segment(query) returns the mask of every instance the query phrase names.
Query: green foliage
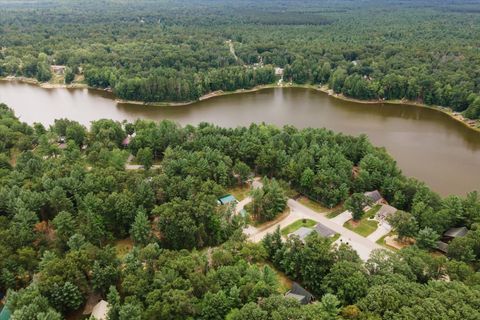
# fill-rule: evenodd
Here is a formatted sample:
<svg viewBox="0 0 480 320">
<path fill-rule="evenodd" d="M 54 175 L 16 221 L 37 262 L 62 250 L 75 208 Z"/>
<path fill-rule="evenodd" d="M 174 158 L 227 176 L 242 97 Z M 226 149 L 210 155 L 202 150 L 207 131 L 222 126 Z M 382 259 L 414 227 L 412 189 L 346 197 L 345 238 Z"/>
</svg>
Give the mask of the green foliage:
<svg viewBox="0 0 480 320">
<path fill-rule="evenodd" d="M 361 219 L 364 213 L 363 209 L 367 204 L 368 206 L 368 199 L 364 194 L 360 193 L 354 193 L 345 201 L 344 206 L 346 209 L 351 211 L 352 213 L 353 219 L 357 221 Z"/>
<path fill-rule="evenodd" d="M 146 147 L 138 150 L 136 158 L 139 163 L 147 170 L 149 170 L 153 164 L 153 155 L 152 150 L 148 147 Z"/>
<path fill-rule="evenodd" d="M 287 199 L 283 190 L 279 184 L 275 179 L 262 179 L 263 187 L 261 188 L 254 189 L 251 191 L 252 203 L 251 202 L 252 215 L 259 221 L 269 221 L 274 219 L 277 215 L 285 210 L 286 206 Z"/>
</svg>

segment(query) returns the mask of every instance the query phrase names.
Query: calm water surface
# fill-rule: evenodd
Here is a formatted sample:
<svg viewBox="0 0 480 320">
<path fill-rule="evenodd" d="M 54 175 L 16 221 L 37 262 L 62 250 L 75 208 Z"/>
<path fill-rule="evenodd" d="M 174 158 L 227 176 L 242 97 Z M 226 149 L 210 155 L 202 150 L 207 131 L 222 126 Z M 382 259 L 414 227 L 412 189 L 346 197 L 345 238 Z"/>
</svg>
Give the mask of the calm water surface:
<svg viewBox="0 0 480 320">
<path fill-rule="evenodd" d="M 366 133 L 375 145 L 384 146 L 397 161 L 406 175 L 415 177 L 426 182 L 436 191 L 443 195 L 452 194 L 464 194 L 475 189 L 480 190 L 480 135 L 440 112 L 424 108 L 399 105 L 367 105 L 342 101 L 312 90 L 294 88 L 268 89 L 257 92 L 219 97 L 187 106 L 173 107 L 148 107 L 125 104 L 117 104 L 107 93 L 91 91 L 84 89 L 43 89 L 36 86 L 14 82 L 0 81 L 0 100 L 13 108 L 22 121 L 29 123 L 38 122 L 48 125 L 58 118 L 69 118 L 87 125 L 93 120 L 104 118 L 133 121 L 139 118 L 156 120 L 169 119 L 176 121 L 183 125 L 210 122 L 223 126 L 233 127 L 248 125 L 253 122 L 265 122 L 280 126 L 290 124 L 300 128 L 311 127 L 324 127 L 339 132 L 356 135 Z"/>
</svg>

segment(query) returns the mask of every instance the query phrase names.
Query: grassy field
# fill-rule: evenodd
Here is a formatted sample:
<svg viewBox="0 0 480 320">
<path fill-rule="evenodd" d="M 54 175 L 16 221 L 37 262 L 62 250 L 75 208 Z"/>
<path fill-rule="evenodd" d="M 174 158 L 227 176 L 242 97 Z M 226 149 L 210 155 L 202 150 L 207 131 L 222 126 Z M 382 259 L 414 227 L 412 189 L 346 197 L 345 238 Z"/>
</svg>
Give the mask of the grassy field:
<svg viewBox="0 0 480 320">
<path fill-rule="evenodd" d="M 309 219 L 300 219 L 302 220 L 298 220 L 287 226 L 281 230 L 281 234 L 284 236 L 286 236 L 291 233 L 297 230 L 302 227 L 312 228 L 313 227 L 317 224 L 317 222 Z"/>
<path fill-rule="evenodd" d="M 341 205 L 335 208 L 331 212 L 327 213 L 326 217 L 330 219 L 331 219 L 337 216 L 346 210 Z"/>
<path fill-rule="evenodd" d="M 380 208 L 380 205 L 375 206 L 364 214 L 360 221 L 355 221 L 351 220 L 346 222 L 343 226 L 350 230 L 351 230 L 365 237 L 372 233 L 376 230 L 378 226 L 378 222 L 373 220 L 369 220 L 369 218 L 373 218 Z"/>
</svg>

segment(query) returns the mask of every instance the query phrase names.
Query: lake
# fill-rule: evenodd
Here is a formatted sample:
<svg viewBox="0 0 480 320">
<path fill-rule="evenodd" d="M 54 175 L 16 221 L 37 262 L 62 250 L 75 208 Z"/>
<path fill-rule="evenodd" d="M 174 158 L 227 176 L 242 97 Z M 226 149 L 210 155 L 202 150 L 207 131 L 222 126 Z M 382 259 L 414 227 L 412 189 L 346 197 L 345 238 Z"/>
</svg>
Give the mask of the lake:
<svg viewBox="0 0 480 320">
<path fill-rule="evenodd" d="M 310 127 L 322 127 L 352 135 L 367 134 L 374 145 L 386 147 L 387 151 L 396 159 L 400 167 L 407 176 L 413 176 L 425 182 L 441 195 L 456 194 L 463 195 L 472 190 L 480 190 L 480 134 L 470 129 L 441 112 L 426 108 L 412 106 L 383 104 L 362 104 L 343 101 L 314 90 L 294 88 L 283 88 L 267 89 L 256 92 L 217 97 L 187 106 L 157 107 L 126 104 L 118 104 L 107 92 L 83 89 L 44 89 L 37 86 L 18 82 L 0 81 L 0 101 L 13 108 L 22 121 L 29 123 L 38 122 L 48 125 L 58 118 L 70 118 L 88 126 L 90 121 L 105 118 L 134 121 L 139 118 L 155 120 L 170 119 L 183 125 L 209 122 L 228 127 L 245 126 L 253 122 L 263 122 L 281 126 L 288 124 L 301 128 Z"/>
</svg>

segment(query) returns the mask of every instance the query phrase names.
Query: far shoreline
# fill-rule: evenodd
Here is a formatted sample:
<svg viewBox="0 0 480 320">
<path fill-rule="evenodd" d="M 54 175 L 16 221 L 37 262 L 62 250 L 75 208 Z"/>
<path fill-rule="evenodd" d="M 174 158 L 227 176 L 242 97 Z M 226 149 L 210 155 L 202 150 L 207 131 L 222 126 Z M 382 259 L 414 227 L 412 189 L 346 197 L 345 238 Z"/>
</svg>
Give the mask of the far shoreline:
<svg viewBox="0 0 480 320">
<path fill-rule="evenodd" d="M 125 104 L 155 107 L 178 107 L 191 105 L 218 97 L 246 93 L 250 93 L 268 89 L 283 88 L 297 88 L 308 89 L 323 93 L 333 98 L 349 102 L 361 104 L 381 104 L 400 105 L 418 107 L 431 109 L 446 114 L 452 119 L 462 124 L 466 127 L 476 132 L 480 133 L 480 120 L 473 120 L 465 118 L 460 114 L 453 112 L 451 108 L 424 104 L 417 102 L 403 99 L 399 100 L 364 100 L 348 97 L 341 94 L 334 93 L 332 89 L 325 85 L 324 86 L 305 84 L 285 84 L 279 85 L 275 83 L 265 85 L 261 85 L 248 89 L 240 89 L 233 91 L 224 91 L 220 90 L 208 93 L 202 96 L 197 100 L 181 102 L 150 102 L 131 100 L 125 100 L 114 97 L 112 90 L 107 90 L 99 88 L 91 87 L 83 83 L 61 84 L 56 84 L 45 82 L 41 82 L 33 78 L 10 76 L 6 77 L 0 77 L 0 81 L 19 82 L 37 86 L 44 89 L 86 89 L 94 91 L 105 92 L 112 94 L 111 99 L 120 104 Z M 468 121 L 472 121 L 476 124 L 469 124 Z"/>
</svg>

